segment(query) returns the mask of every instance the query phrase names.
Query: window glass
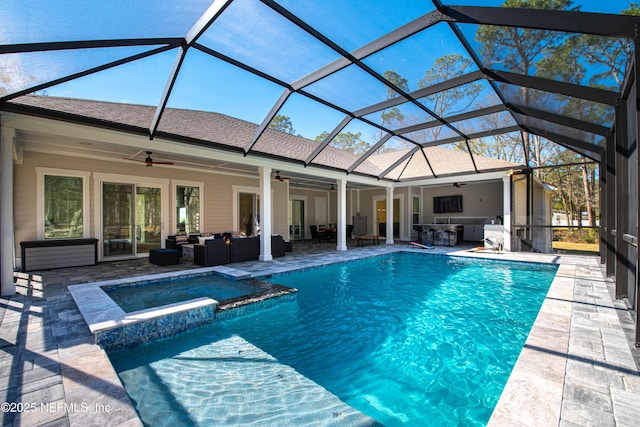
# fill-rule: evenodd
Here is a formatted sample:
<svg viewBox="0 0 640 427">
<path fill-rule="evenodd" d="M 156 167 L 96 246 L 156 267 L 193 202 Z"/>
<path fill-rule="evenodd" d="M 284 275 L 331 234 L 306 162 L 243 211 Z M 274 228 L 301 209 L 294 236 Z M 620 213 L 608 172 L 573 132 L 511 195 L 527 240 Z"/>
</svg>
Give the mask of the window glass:
<svg viewBox="0 0 640 427">
<path fill-rule="evenodd" d="M 44 199 L 45 203 L 44 210 L 45 213 L 44 218 L 45 239 L 50 238 L 80 238 L 84 235 L 83 212 L 83 178 L 79 177 L 69 177 L 63 176 L 45 175 L 44 180 Z"/>
<path fill-rule="evenodd" d="M 182 233 L 200 233 L 200 188 L 192 186 L 182 186 L 178 185 L 176 188 L 176 231 Z"/>
</svg>

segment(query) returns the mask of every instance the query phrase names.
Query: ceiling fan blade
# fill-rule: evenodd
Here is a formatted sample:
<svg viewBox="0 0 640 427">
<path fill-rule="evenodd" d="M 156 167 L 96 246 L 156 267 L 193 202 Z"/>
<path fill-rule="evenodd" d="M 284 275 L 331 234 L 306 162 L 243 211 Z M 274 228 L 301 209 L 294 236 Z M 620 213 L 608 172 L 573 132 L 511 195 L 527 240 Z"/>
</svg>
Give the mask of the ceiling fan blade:
<svg viewBox="0 0 640 427">
<path fill-rule="evenodd" d="M 124 158 L 122 159 L 144 163 L 148 167 L 155 165 L 171 165 L 175 164 L 173 162 L 165 161 L 154 161 L 151 156 L 153 152 L 149 151 L 146 151 L 147 157 L 143 160 L 136 159 L 131 157 Z"/>
<path fill-rule="evenodd" d="M 281 182 L 285 182 L 283 181 L 288 180 L 291 178 L 285 177 L 281 177 L 280 175 L 280 171 L 276 171 L 276 176 L 273 178 Z"/>
</svg>

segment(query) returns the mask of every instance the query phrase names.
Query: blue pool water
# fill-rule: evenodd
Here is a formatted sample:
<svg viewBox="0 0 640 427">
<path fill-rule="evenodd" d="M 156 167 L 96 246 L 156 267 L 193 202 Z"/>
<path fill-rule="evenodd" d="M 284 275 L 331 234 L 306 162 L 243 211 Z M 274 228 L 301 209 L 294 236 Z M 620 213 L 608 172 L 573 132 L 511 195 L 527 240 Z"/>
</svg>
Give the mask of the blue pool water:
<svg viewBox="0 0 640 427">
<path fill-rule="evenodd" d="M 155 425 L 162 417 L 145 420 L 145 414 L 151 417 L 160 412 L 160 401 L 174 422 L 184 415 L 189 423 L 206 425 L 206 414 L 199 418 L 192 414 L 200 412 L 226 413 L 235 403 L 207 409 L 213 387 L 188 387 L 178 391 L 185 377 L 202 378 L 213 376 L 208 370 L 215 358 L 203 350 L 220 336 L 239 336 L 338 396 L 343 401 L 387 426 L 404 425 L 416 426 L 485 425 L 489 418 L 540 308 L 557 268 L 549 265 L 492 261 L 410 253 L 385 256 L 275 276 L 268 280 L 299 289 L 295 301 L 209 327 L 204 331 L 124 352 L 111 354 L 112 361 L 145 422 Z M 174 371 L 173 381 L 159 373 L 164 370 Z M 228 381 L 221 374 L 214 383 Z"/>
<path fill-rule="evenodd" d="M 180 302 L 202 297 L 208 297 L 220 301 L 251 294 L 257 292 L 258 288 L 250 283 L 226 278 L 219 275 L 210 274 L 188 278 L 188 283 L 183 280 L 167 279 L 138 283 L 126 286 L 109 286 L 102 289 L 127 313 Z"/>
</svg>

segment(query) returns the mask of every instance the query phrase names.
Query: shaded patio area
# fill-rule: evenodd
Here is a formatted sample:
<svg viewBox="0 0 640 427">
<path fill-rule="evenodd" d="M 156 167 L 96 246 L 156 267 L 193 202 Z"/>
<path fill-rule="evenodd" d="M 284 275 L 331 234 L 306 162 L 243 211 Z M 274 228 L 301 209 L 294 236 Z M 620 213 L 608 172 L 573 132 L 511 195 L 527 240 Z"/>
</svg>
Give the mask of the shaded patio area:
<svg viewBox="0 0 640 427">
<path fill-rule="evenodd" d="M 638 373 L 638 353 L 629 343 L 624 330 L 633 330 L 633 320 L 622 302 L 611 298 L 613 283 L 604 277 L 603 268 L 596 257 L 567 255 L 469 253 L 460 247 L 450 248 L 441 247 L 428 251 L 408 248 L 406 243 L 351 248 L 347 251 L 335 251 L 334 245 L 296 242 L 292 253 L 272 261 L 238 263 L 220 267 L 243 270 L 257 276 L 405 250 L 418 251 L 426 254 L 451 252 L 471 256 L 559 263 L 560 269 L 489 425 L 583 425 L 587 423 L 622 426 L 635 424 L 640 403 L 640 377 Z M 0 300 L 0 369 L 4 402 L 22 402 L 21 413 L 3 410 L 3 425 L 40 425 L 47 424 L 80 426 L 101 425 L 140 425 L 136 412 L 103 350 L 93 344 L 88 330 L 67 289 L 68 285 L 132 276 L 140 276 L 199 267 L 192 264 L 157 266 L 148 263 L 147 258 L 137 260 L 103 263 L 96 266 L 50 270 L 39 273 L 17 274 L 17 295 Z"/>
</svg>

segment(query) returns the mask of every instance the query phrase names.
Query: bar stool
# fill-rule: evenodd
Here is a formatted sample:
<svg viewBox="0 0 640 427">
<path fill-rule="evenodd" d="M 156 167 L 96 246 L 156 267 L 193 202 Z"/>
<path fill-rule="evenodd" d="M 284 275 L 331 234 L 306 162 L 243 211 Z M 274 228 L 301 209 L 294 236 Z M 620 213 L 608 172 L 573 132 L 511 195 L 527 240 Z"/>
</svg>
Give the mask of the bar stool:
<svg viewBox="0 0 640 427">
<path fill-rule="evenodd" d="M 428 231 L 431 237 L 431 243 L 434 247 L 435 245 L 435 234 L 436 230 L 432 228 L 431 227 Z"/>
<path fill-rule="evenodd" d="M 448 242 L 448 246 L 455 246 L 454 241 L 453 243 L 452 238 L 456 233 L 457 232 L 450 230 L 445 230 L 445 232 L 447 235 Z"/>
</svg>

